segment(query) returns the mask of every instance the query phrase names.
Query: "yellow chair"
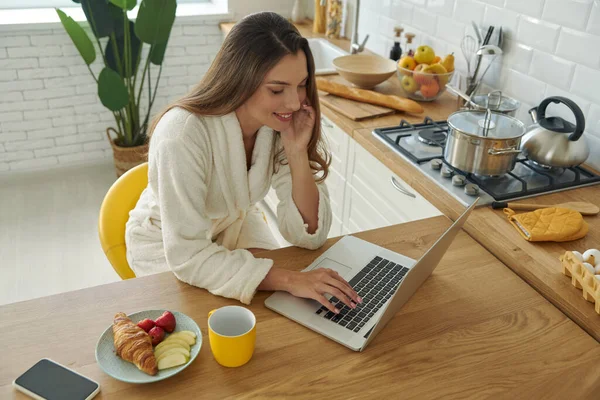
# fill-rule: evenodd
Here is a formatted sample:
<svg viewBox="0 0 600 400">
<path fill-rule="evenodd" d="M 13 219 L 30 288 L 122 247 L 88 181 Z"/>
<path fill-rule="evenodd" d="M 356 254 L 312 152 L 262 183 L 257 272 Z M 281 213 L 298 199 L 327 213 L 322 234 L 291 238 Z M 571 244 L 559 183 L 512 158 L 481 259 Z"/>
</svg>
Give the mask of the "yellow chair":
<svg viewBox="0 0 600 400">
<path fill-rule="evenodd" d="M 129 265 L 126 256 L 125 227 L 129 217 L 129 213 L 135 206 L 142 192 L 146 188 L 148 181 L 148 163 L 143 163 L 129 170 L 124 174 L 118 178 L 108 191 L 102 203 L 100 211 L 98 228 L 99 236 L 103 251 L 116 272 L 123 279 L 135 278 L 135 274 Z"/>
</svg>

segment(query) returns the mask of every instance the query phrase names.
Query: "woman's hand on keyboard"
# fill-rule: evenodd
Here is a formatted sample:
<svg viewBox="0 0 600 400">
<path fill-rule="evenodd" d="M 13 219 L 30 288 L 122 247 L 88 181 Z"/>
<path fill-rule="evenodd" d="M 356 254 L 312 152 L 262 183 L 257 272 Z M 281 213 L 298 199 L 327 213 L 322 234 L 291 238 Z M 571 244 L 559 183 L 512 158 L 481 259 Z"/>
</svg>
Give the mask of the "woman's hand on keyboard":
<svg viewBox="0 0 600 400">
<path fill-rule="evenodd" d="M 346 280 L 344 280 L 335 270 L 319 268 L 308 272 L 295 272 L 290 274 L 287 289 L 288 292 L 297 297 L 310 298 L 318 301 L 332 312 L 339 313 L 339 311 L 324 295 L 329 294 L 338 298 L 349 307 L 354 309 L 357 303 L 362 303 L 362 300 Z"/>
</svg>

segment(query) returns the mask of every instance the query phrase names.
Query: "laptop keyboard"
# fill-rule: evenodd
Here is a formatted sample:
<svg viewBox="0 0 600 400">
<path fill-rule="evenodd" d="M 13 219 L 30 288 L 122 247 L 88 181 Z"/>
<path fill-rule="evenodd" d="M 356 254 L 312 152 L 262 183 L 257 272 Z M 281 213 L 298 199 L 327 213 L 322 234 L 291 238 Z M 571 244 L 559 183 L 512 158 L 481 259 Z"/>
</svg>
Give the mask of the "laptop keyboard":
<svg viewBox="0 0 600 400">
<path fill-rule="evenodd" d="M 335 297 L 331 297 L 330 302 L 341 311 L 338 315 L 330 311 L 324 305 L 315 313 L 321 315 L 325 318 L 354 332 L 358 332 L 385 303 L 392 295 L 408 271 L 408 268 L 379 257 L 375 257 L 372 261 L 367 264 L 349 283 L 363 300 L 363 303 L 357 305 L 354 310 Z"/>
</svg>

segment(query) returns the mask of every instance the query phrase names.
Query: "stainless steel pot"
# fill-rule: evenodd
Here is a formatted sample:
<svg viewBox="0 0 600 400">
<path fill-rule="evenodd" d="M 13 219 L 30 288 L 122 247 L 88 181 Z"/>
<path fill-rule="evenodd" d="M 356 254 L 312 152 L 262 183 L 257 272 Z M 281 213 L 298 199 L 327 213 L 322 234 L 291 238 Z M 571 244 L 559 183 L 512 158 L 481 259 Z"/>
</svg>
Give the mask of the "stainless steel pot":
<svg viewBox="0 0 600 400">
<path fill-rule="evenodd" d="M 497 176 L 505 174 L 514 168 L 517 156 L 520 152 L 519 148 L 521 139 L 525 132 L 525 125 L 516 118 L 496 112 L 489 112 L 489 129 L 483 129 L 486 125 L 486 112 L 465 110 L 453 113 L 448 118 L 448 136 L 444 151 L 444 158 L 452 166 L 462 171 L 484 176 Z"/>
<path fill-rule="evenodd" d="M 475 109 L 484 110 L 489 108 L 491 110 L 514 117 L 520 106 L 520 102 L 513 98 L 503 95 L 501 91 L 493 91 L 486 95 L 477 95 L 471 97 L 471 102 L 474 106 Z"/>
</svg>

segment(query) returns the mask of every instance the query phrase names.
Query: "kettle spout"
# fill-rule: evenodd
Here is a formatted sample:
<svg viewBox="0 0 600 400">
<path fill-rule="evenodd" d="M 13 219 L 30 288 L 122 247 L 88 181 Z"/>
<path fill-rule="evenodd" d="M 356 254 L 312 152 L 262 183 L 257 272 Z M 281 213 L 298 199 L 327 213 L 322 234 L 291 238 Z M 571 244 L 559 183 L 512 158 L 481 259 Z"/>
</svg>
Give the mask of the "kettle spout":
<svg viewBox="0 0 600 400">
<path fill-rule="evenodd" d="M 528 111 L 534 124 L 538 123 L 538 114 L 537 107 L 533 107 Z"/>
</svg>

